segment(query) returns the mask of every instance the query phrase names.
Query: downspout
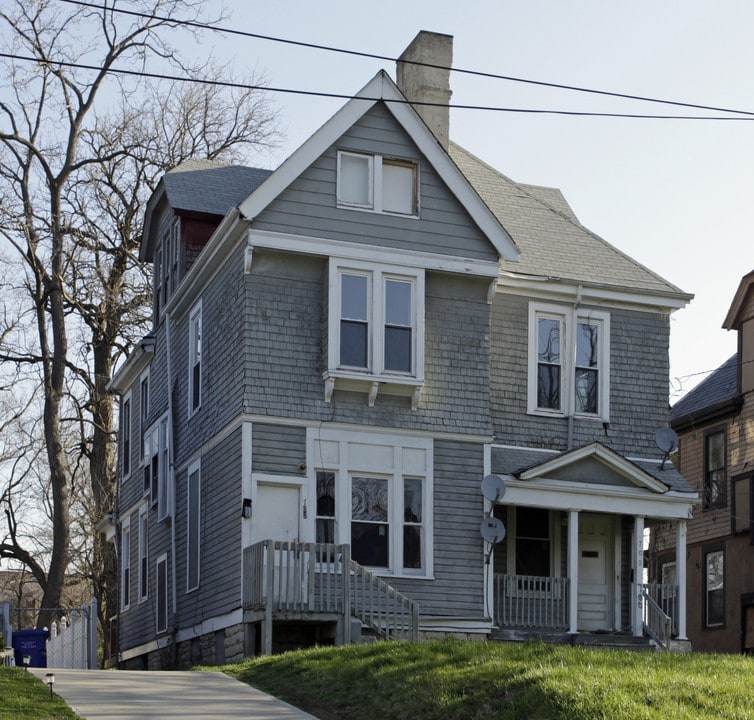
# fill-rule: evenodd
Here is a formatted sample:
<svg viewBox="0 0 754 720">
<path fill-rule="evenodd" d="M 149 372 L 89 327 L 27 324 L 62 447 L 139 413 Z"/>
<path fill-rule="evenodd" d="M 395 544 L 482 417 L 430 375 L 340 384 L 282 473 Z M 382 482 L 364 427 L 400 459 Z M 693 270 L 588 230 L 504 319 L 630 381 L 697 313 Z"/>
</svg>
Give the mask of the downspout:
<svg viewBox="0 0 754 720">
<path fill-rule="evenodd" d="M 173 396 L 171 342 L 171 333 L 172 319 L 170 313 L 166 312 L 165 322 L 166 328 L 166 355 L 168 398 L 167 438 L 168 442 L 168 471 L 166 475 L 168 484 L 167 496 L 170 507 L 171 545 L 172 607 L 172 630 L 171 634 L 172 644 L 172 666 L 177 665 L 177 647 L 176 643 L 177 631 L 177 600 L 176 539 L 175 492 L 174 458 Z"/>
<path fill-rule="evenodd" d="M 572 338 L 571 345 L 568 350 L 571 357 L 571 366 L 575 371 L 577 341 L 576 328 L 576 313 L 581 304 L 582 296 L 582 285 L 578 284 L 576 298 L 573 305 L 572 322 L 574 327 L 570 334 Z M 573 424 L 574 420 L 573 413 L 573 404 L 574 400 L 571 396 L 569 403 L 567 419 L 568 423 L 567 434 L 567 450 L 573 449 Z"/>
</svg>

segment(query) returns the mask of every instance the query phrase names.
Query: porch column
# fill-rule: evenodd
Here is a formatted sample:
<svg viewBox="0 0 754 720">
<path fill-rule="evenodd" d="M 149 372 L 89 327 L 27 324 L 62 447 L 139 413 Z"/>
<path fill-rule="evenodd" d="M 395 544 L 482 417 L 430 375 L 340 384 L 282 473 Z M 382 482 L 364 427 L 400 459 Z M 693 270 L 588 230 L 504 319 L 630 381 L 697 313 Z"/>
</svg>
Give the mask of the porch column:
<svg viewBox="0 0 754 720">
<path fill-rule="evenodd" d="M 678 520 L 676 527 L 676 569 L 677 581 L 679 589 L 677 606 L 678 638 L 681 640 L 687 640 L 686 629 L 687 597 L 686 585 L 687 583 L 687 567 L 686 563 L 687 555 L 687 524 L 686 520 Z"/>
<path fill-rule="evenodd" d="M 578 565 L 579 510 L 570 510 L 568 522 L 568 540 L 567 573 L 569 580 L 568 602 L 569 618 L 569 632 L 576 635 L 578 631 Z"/>
<path fill-rule="evenodd" d="M 633 623 L 633 635 L 639 637 L 643 635 L 643 606 L 641 594 L 643 579 L 644 526 L 644 517 L 640 516 L 634 516 L 634 530 L 632 560 L 633 573 L 632 596 L 632 611 L 631 615 Z"/>
</svg>

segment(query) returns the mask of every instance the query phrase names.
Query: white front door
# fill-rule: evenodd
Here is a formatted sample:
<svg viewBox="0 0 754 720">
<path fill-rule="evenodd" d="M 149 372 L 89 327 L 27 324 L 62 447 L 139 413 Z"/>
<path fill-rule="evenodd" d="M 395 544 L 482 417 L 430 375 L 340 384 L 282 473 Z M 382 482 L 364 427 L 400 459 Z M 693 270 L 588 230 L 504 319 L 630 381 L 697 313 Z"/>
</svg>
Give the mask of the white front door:
<svg viewBox="0 0 754 720">
<path fill-rule="evenodd" d="M 263 483 L 258 483 L 256 501 L 252 516 L 253 530 L 253 541 L 257 542 L 267 539 L 286 541 L 300 540 L 300 520 L 301 512 L 300 495 L 301 489 L 299 485 L 291 484 L 279 485 Z"/>
<path fill-rule="evenodd" d="M 579 630 L 592 631 L 614 629 L 613 602 L 614 528 L 612 516 L 583 514 L 579 519 L 578 613 L 577 618 Z"/>
</svg>

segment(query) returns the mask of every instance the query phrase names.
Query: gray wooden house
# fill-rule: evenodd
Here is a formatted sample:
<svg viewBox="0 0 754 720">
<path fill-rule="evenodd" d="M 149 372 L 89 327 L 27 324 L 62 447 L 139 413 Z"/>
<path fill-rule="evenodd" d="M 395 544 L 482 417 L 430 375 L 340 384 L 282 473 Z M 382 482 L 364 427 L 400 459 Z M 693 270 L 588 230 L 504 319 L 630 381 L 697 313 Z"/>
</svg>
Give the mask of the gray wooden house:
<svg viewBox="0 0 754 720">
<path fill-rule="evenodd" d="M 517 184 L 448 140 L 449 72 L 411 62 L 450 66 L 452 38 L 421 32 L 398 62 L 398 84 L 382 71 L 273 172 L 196 161 L 166 173 L 148 207 L 140 258 L 154 267 L 154 326 L 111 382 L 121 397 L 120 478 L 116 513 L 120 568 L 117 662 L 124 667 L 156 667 L 195 661 L 221 661 L 309 642 L 350 642 L 364 632 L 386 637 L 429 637 L 437 634 L 584 637 L 595 631 L 654 637 L 660 645 L 685 635 L 682 595 L 685 525 L 697 496 L 655 445 L 655 431 L 667 423 L 669 316 L 691 298 L 582 227 L 558 190 Z M 679 539 L 677 584 L 667 590 L 680 601 L 664 613 L 643 577 L 644 531 L 656 522 L 672 523 Z M 504 522 L 507 537 L 494 546 L 484 541 L 479 528 L 494 514 Z M 481 480 L 498 474 L 506 494 L 485 501 Z"/>
</svg>

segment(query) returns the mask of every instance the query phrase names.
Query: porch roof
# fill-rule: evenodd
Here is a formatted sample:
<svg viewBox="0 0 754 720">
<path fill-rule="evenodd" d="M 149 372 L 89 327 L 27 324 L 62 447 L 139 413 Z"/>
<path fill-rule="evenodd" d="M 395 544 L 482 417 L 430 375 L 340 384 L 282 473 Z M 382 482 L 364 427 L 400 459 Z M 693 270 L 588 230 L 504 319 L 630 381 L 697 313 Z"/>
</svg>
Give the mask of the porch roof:
<svg viewBox="0 0 754 720">
<path fill-rule="evenodd" d="M 491 471 L 496 474 L 512 476 L 518 479 L 524 479 L 540 466 L 546 471 L 546 466 L 554 465 L 561 469 L 574 466 L 598 455 L 605 464 L 606 473 L 611 466 L 621 465 L 632 469 L 640 477 L 644 474 L 648 485 L 657 486 L 658 481 L 665 489 L 659 492 L 668 491 L 695 495 L 695 491 L 670 461 L 662 462 L 662 458 L 652 459 L 628 459 L 602 443 L 595 442 L 566 451 L 549 450 L 538 448 L 506 446 L 493 446 L 491 454 Z M 602 478 L 594 477 L 595 484 L 602 484 Z"/>
</svg>

